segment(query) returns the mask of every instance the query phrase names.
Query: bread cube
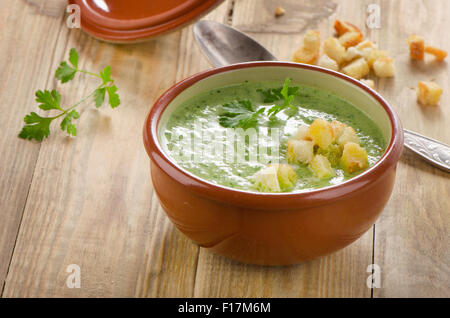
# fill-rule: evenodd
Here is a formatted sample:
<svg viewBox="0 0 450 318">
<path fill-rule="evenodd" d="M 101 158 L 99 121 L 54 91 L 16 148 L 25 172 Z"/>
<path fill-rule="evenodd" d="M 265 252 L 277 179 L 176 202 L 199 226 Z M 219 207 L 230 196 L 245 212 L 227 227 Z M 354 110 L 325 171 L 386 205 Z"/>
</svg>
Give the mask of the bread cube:
<svg viewBox="0 0 450 318">
<path fill-rule="evenodd" d="M 340 42 L 336 38 L 330 37 L 324 43 L 323 50 L 324 48 L 324 53 L 329 57 L 334 60 L 339 64 L 341 64 L 344 60 L 346 55 L 346 51 L 344 46 L 342 46 Z"/>
<path fill-rule="evenodd" d="M 314 64 L 317 60 L 319 54 L 316 52 L 308 50 L 303 47 L 302 47 L 294 53 L 293 57 L 293 61 L 299 63 L 310 64 Z"/>
<path fill-rule="evenodd" d="M 335 139 L 336 140 L 341 136 L 344 131 L 344 130 L 347 126 L 347 125 L 339 121 L 335 120 L 334 119 L 331 123 L 331 127 L 332 127 Z"/>
<path fill-rule="evenodd" d="M 288 162 L 293 163 L 308 163 L 312 160 L 314 153 L 314 141 L 292 139 L 287 141 L 287 158 Z"/>
<path fill-rule="evenodd" d="M 374 73 L 375 71 L 376 76 L 381 77 L 393 77 L 395 74 L 395 70 L 394 59 L 389 57 L 381 57 L 376 60 L 373 65 Z"/>
<path fill-rule="evenodd" d="M 437 84 L 433 82 L 425 81 L 420 81 L 418 84 L 417 96 L 418 100 L 421 104 L 426 105 L 434 106 L 438 105 L 443 91 L 441 87 Z"/>
<path fill-rule="evenodd" d="M 410 55 L 411 59 L 419 60 L 423 60 L 424 59 L 425 47 L 425 42 L 423 37 L 415 34 L 408 37 L 407 41 L 409 45 Z"/>
<path fill-rule="evenodd" d="M 447 52 L 438 48 L 437 48 L 430 46 L 425 46 L 425 52 L 431 54 L 435 56 L 438 61 L 442 61 L 446 58 L 447 54 Z"/>
<path fill-rule="evenodd" d="M 305 34 L 303 41 L 303 46 L 293 54 L 293 61 L 295 62 L 309 64 L 314 64 L 317 60 L 319 56 L 320 52 L 320 34 L 318 31 L 310 30 Z"/>
<path fill-rule="evenodd" d="M 315 52 L 320 53 L 320 35 L 319 31 L 312 30 L 308 30 L 304 37 L 303 42 L 303 47 L 307 50 Z"/>
<path fill-rule="evenodd" d="M 349 47 L 346 52 L 346 54 L 345 58 L 344 58 L 346 62 L 350 62 L 358 58 L 362 57 L 362 52 L 355 47 Z"/>
<path fill-rule="evenodd" d="M 358 144 L 359 144 L 359 139 L 355 131 L 352 127 L 348 126 L 346 126 L 343 131 L 341 135 L 337 139 L 337 143 L 342 146 L 344 146 L 348 143 L 352 142 Z"/>
<path fill-rule="evenodd" d="M 363 37 L 362 33 L 358 32 L 346 32 L 346 33 L 339 37 L 339 41 L 344 48 L 352 47 L 362 42 L 363 38 Z"/>
<path fill-rule="evenodd" d="M 278 5 L 275 10 L 275 16 L 278 17 L 283 16 L 285 13 L 285 9 L 282 7 Z"/>
<path fill-rule="evenodd" d="M 327 121 L 318 117 L 310 126 L 309 129 L 309 134 L 312 139 L 314 144 L 319 146 L 320 148 L 325 149 L 334 141 L 334 133 L 331 124 Z"/>
<path fill-rule="evenodd" d="M 363 55 L 365 58 L 370 67 L 373 67 L 374 62 L 378 59 L 382 57 L 386 57 L 388 56 L 388 52 L 386 51 L 369 48 L 365 49 L 363 49 Z"/>
<path fill-rule="evenodd" d="M 370 79 L 361 79 L 360 81 L 364 84 L 371 88 L 372 89 L 376 88 L 375 87 L 374 81 Z"/>
<path fill-rule="evenodd" d="M 315 156 L 314 157 L 309 166 L 317 177 L 321 179 L 329 178 L 335 176 L 335 172 L 331 165 L 329 161 L 325 156 L 319 154 Z"/>
<path fill-rule="evenodd" d="M 374 49 L 378 48 L 377 47 L 374 43 L 369 40 L 366 40 L 361 42 L 355 46 L 356 49 L 361 51 L 361 50 L 369 48 Z"/>
<path fill-rule="evenodd" d="M 370 71 L 369 65 L 368 64 L 364 58 L 360 58 L 352 62 L 343 68 L 342 67 L 342 72 L 358 80 L 367 75 Z"/>
<path fill-rule="evenodd" d="M 309 126 L 305 125 L 301 125 L 296 131 L 293 136 L 294 139 L 301 140 L 307 140 L 311 141 L 312 140 L 310 136 L 309 135 Z"/>
<path fill-rule="evenodd" d="M 361 32 L 357 27 L 352 24 L 348 22 L 344 22 L 339 20 L 335 20 L 334 27 L 335 30 L 338 36 L 342 36 L 344 34 L 348 32 L 357 32 L 361 33 Z"/>
<path fill-rule="evenodd" d="M 317 153 L 318 154 L 325 156 L 329 161 L 332 166 L 337 166 L 342 155 L 343 147 L 337 144 L 334 143 L 330 145 L 325 149 L 318 148 Z"/>
<path fill-rule="evenodd" d="M 278 170 L 276 165 L 272 165 L 262 169 L 256 173 L 253 177 L 254 183 L 257 190 L 261 192 L 281 192 L 281 188 L 278 179 Z"/>
<path fill-rule="evenodd" d="M 342 156 L 340 162 L 343 169 L 348 173 L 353 173 L 360 170 L 365 169 L 369 166 L 367 154 L 366 149 L 353 142 L 350 142 L 345 144 Z"/>
<path fill-rule="evenodd" d="M 298 178 L 297 174 L 293 168 L 288 164 L 279 164 L 278 167 L 277 173 L 278 181 L 281 191 L 285 191 L 290 189 L 294 187 L 296 182 Z"/>
<path fill-rule="evenodd" d="M 336 71 L 338 71 L 339 67 L 336 61 L 330 58 L 328 55 L 324 54 L 319 58 L 318 62 L 318 66 L 319 66 L 330 69 Z"/>
</svg>

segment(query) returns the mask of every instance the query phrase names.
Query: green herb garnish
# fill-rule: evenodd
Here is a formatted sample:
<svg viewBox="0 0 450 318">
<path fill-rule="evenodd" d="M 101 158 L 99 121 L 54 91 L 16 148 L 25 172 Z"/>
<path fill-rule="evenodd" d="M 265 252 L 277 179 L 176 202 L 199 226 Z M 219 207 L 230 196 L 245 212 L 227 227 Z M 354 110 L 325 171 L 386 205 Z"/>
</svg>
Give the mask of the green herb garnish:
<svg viewBox="0 0 450 318">
<path fill-rule="evenodd" d="M 52 121 L 63 116 L 60 126 L 61 130 L 65 131 L 69 135 L 76 136 L 77 130 L 74 121 L 78 119 L 81 115 L 74 109 L 78 106 L 92 96 L 94 96 L 95 106 L 100 107 L 104 103 L 106 94 L 108 94 L 108 102 L 113 109 L 120 104 L 120 100 L 114 80 L 111 79 L 111 68 L 108 66 L 98 74 L 86 71 L 78 68 L 78 53 L 73 47 L 69 54 L 69 63 L 62 61 L 56 71 L 55 76 L 61 83 L 65 83 L 73 79 L 77 72 L 84 73 L 101 79 L 102 83 L 88 95 L 73 105 L 65 108 L 61 106 L 61 94 L 55 90 L 40 90 L 36 91 L 36 102 L 39 103 L 38 107 L 44 111 L 57 110 L 59 113 L 52 117 L 43 117 L 34 112 L 32 112 L 24 117 L 25 124 L 18 136 L 24 139 L 40 141 L 49 136 L 50 132 L 50 125 Z"/>
<path fill-rule="evenodd" d="M 220 125 L 224 127 L 239 128 L 247 129 L 251 127 L 256 127 L 258 120 L 257 120 L 259 115 L 264 112 L 264 108 L 260 108 L 257 112 L 254 106 L 250 100 L 240 100 L 238 101 L 233 101 L 229 103 L 225 103 L 222 107 L 221 112 L 219 116 L 219 121 Z"/>
<path fill-rule="evenodd" d="M 264 90 L 262 89 L 257 89 L 258 92 L 262 95 L 264 104 L 265 103 L 272 103 L 283 99 L 284 98 L 281 92 L 283 88 L 284 87 L 281 87 L 277 88 L 273 88 Z M 299 87 L 288 87 L 288 95 L 298 95 L 298 93 Z"/>
<path fill-rule="evenodd" d="M 289 86 L 290 82 L 290 78 L 286 78 L 285 83 L 280 92 L 281 97 L 282 96 L 283 100 L 283 104 L 279 105 L 276 105 L 272 107 L 268 110 L 268 115 L 271 120 L 277 119 L 275 118 L 276 114 L 283 110 L 288 109 L 289 116 L 293 116 L 298 110 L 299 109 L 295 106 L 291 104 L 294 98 L 298 93 L 299 88 L 298 87 L 294 87 L 290 88 Z"/>
</svg>

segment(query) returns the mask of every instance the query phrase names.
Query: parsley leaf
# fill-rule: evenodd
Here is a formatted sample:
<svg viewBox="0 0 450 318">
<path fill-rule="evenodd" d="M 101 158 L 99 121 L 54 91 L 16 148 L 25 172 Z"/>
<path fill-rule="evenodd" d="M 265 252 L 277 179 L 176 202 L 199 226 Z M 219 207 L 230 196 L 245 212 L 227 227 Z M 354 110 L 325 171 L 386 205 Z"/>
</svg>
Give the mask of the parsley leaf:
<svg viewBox="0 0 450 318">
<path fill-rule="evenodd" d="M 55 73 L 55 77 L 58 79 L 63 83 L 65 83 L 73 79 L 77 71 L 76 69 L 70 66 L 69 66 L 67 62 L 63 61 L 64 62 L 61 62 Z"/>
<path fill-rule="evenodd" d="M 283 95 L 281 93 L 283 87 L 278 87 L 280 88 L 273 88 L 264 90 L 262 89 L 257 89 L 258 92 L 262 95 L 264 104 L 265 103 L 272 103 L 283 99 Z M 288 94 L 291 95 L 298 95 L 299 87 L 289 87 L 288 90 Z"/>
<path fill-rule="evenodd" d="M 100 77 L 102 78 L 103 82 L 105 85 L 112 81 L 111 77 L 111 70 L 110 66 L 108 66 L 102 71 L 104 72 L 100 71 Z"/>
<path fill-rule="evenodd" d="M 106 88 L 104 87 L 100 87 L 95 90 L 94 93 L 95 106 L 98 108 L 103 104 L 105 98 Z"/>
<path fill-rule="evenodd" d="M 25 116 L 24 121 L 26 124 L 22 129 L 18 136 L 21 138 L 31 140 L 41 141 L 45 138 L 49 136 L 50 130 L 50 124 L 54 118 L 41 117 L 36 112 L 31 112 L 30 114 Z"/>
<path fill-rule="evenodd" d="M 77 51 L 73 48 L 72 48 L 69 53 L 69 61 L 76 70 L 78 67 L 78 55 Z"/>
<path fill-rule="evenodd" d="M 62 121 L 61 120 L 60 126 L 62 130 L 67 132 L 69 135 L 76 136 L 77 130 L 76 131 L 76 127 L 72 122 L 72 120 L 75 120 L 79 118 L 80 117 L 79 113 L 75 110 L 71 110 L 73 111 L 68 112 Z"/>
<path fill-rule="evenodd" d="M 255 127 L 257 123 L 258 116 L 264 112 L 264 107 L 255 112 L 255 108 L 250 100 L 241 100 L 239 101 L 233 101 L 229 103 L 222 105 L 222 109 L 219 117 L 219 121 L 220 125 L 224 127 L 239 128 L 247 129 L 251 127 Z"/>
<path fill-rule="evenodd" d="M 276 114 L 277 114 L 281 111 L 287 108 L 289 109 L 289 115 L 291 116 L 297 112 L 297 107 L 291 104 L 294 98 L 298 93 L 299 88 L 298 87 L 294 87 L 290 88 L 289 86 L 290 82 L 290 78 L 286 78 L 284 86 L 280 89 L 280 94 L 283 99 L 283 104 L 279 105 L 276 105 L 270 108 L 268 111 L 269 118 L 272 120 L 276 119 Z"/>
<path fill-rule="evenodd" d="M 51 92 L 47 90 L 41 91 L 43 90 L 39 90 L 35 92 L 36 98 L 36 102 L 41 103 L 37 106 L 43 110 L 47 110 L 56 109 L 61 110 L 60 102 L 61 98 L 61 96 L 56 90 L 52 90 Z"/>
<path fill-rule="evenodd" d="M 106 89 L 107 92 L 109 97 L 109 103 L 112 109 L 120 105 L 120 101 L 121 103 L 119 96 L 116 92 L 117 91 L 117 87 L 114 85 L 110 86 L 107 86 Z"/>
</svg>

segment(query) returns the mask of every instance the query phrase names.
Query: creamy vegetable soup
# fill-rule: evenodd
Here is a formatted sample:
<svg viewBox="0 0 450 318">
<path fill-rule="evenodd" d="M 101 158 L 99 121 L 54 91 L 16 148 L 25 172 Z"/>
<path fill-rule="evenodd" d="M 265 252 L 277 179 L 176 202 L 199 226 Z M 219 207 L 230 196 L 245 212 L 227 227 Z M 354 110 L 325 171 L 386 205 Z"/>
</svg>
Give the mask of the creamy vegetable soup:
<svg viewBox="0 0 450 318">
<path fill-rule="evenodd" d="M 375 163 L 382 155 L 386 145 L 380 129 L 366 114 L 350 103 L 334 93 L 310 86 L 291 84 L 288 78 L 285 83 L 263 82 L 245 82 L 241 84 L 224 87 L 203 93 L 188 100 L 171 114 L 161 134 L 162 143 L 171 157 L 184 169 L 201 178 L 220 185 L 243 190 L 259 192 L 300 192 L 338 184 L 359 174 Z"/>
</svg>

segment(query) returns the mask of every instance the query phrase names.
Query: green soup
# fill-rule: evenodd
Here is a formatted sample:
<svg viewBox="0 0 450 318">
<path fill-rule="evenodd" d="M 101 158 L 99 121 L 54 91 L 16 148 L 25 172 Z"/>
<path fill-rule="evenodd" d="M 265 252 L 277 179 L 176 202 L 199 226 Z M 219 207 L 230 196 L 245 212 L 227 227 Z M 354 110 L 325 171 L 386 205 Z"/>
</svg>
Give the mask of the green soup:
<svg viewBox="0 0 450 318">
<path fill-rule="evenodd" d="M 291 104 L 299 107 L 296 113 L 284 111 L 278 113 L 275 120 L 270 120 L 266 111 L 260 114 L 257 120 L 258 124 L 253 128 L 257 138 L 255 139 L 245 135 L 238 141 L 230 141 L 230 128 L 223 127 L 218 120 L 225 103 L 243 99 L 250 100 L 257 110 L 269 109 L 277 103 L 265 103 L 260 91 L 280 87 L 280 83 L 266 82 L 246 82 L 241 84 L 229 86 L 203 93 L 185 102 L 172 113 L 161 135 L 163 145 L 172 158 L 184 169 L 201 178 L 219 185 L 249 191 L 256 191 L 252 178 L 255 173 L 271 163 L 286 163 L 286 144 L 301 124 L 310 124 L 319 117 L 329 121 L 338 120 L 354 128 L 360 140 L 360 145 L 366 149 L 370 167 L 380 158 L 385 150 L 385 142 L 379 127 L 363 112 L 347 101 L 332 93 L 315 87 L 298 85 L 299 89 Z M 362 172 L 348 174 L 338 166 L 334 167 L 337 176 L 327 179 L 318 179 L 306 163 L 292 165 L 299 177 L 295 187 L 289 191 L 300 192 L 338 184 Z M 237 149 L 243 148 L 243 154 L 238 158 Z M 221 153 L 227 149 L 231 150 L 226 156 Z M 236 151 L 233 156 L 232 148 Z"/>
</svg>

